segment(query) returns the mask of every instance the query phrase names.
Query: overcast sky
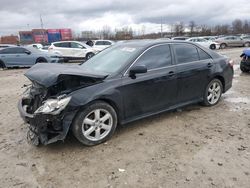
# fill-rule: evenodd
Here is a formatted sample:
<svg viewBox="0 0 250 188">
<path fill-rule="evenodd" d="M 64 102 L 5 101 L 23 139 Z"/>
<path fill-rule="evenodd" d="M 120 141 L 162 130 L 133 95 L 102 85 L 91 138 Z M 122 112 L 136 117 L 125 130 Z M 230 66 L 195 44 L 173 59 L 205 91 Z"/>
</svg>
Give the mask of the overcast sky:
<svg viewBox="0 0 250 188">
<path fill-rule="evenodd" d="M 211 25 L 221 23 L 231 23 L 235 18 L 244 19 L 250 19 L 250 7 L 249 0 L 231 0 L 223 1 L 219 0 L 215 1 L 211 0 L 129 0 L 38 0 L 0 0 L 0 35 L 15 34 L 20 30 L 30 30 L 33 28 L 41 28 L 40 21 L 40 15 L 41 13 L 44 24 L 44 28 L 71 28 L 77 32 L 85 30 L 98 30 L 102 29 L 103 25 L 108 25 L 112 28 L 120 28 L 124 26 L 132 26 L 134 30 L 140 30 L 144 27 L 146 33 L 151 32 L 159 32 L 161 19 L 164 25 L 163 30 L 167 30 L 168 28 L 167 24 L 173 24 L 179 21 L 182 21 L 187 23 L 192 20 L 199 24 L 204 24 Z"/>
</svg>

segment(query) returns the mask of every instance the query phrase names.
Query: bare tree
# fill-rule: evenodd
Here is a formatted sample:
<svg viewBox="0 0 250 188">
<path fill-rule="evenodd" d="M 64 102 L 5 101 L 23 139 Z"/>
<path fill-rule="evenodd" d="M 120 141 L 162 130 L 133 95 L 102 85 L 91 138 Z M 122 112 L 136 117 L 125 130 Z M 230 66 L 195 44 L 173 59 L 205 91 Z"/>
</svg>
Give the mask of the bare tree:
<svg viewBox="0 0 250 188">
<path fill-rule="evenodd" d="M 191 38 L 194 34 L 194 30 L 196 26 L 196 25 L 194 21 L 190 21 L 189 23 L 190 33 Z"/>
<path fill-rule="evenodd" d="M 183 35 L 184 31 L 184 23 L 182 22 L 178 22 L 180 23 L 175 24 L 174 28 L 175 36 L 179 36 Z"/>
<path fill-rule="evenodd" d="M 249 21 L 245 20 L 243 26 L 243 33 L 247 34 L 248 33 L 250 32 L 250 28 Z"/>
<path fill-rule="evenodd" d="M 239 19 L 235 19 L 232 23 L 232 29 L 234 34 L 237 34 L 242 33 L 243 29 L 243 25 L 241 20 Z"/>
<path fill-rule="evenodd" d="M 210 27 L 206 25 L 201 25 L 200 28 L 199 32 L 201 36 L 210 36 L 212 33 L 211 27 Z"/>
<path fill-rule="evenodd" d="M 103 39 L 110 39 L 112 32 L 111 34 L 111 30 L 110 26 L 106 25 L 104 25 L 102 31 L 101 31 Z"/>
</svg>

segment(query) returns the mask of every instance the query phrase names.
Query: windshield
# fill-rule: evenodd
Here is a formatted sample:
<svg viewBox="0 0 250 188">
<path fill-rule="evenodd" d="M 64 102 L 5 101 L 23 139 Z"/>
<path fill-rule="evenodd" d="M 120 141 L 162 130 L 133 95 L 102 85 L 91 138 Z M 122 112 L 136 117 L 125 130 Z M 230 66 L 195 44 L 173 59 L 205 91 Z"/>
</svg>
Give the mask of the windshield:
<svg viewBox="0 0 250 188">
<path fill-rule="evenodd" d="M 95 72 L 102 72 L 106 73 L 111 74 L 116 72 L 126 65 L 128 61 L 132 61 L 131 60 L 137 53 L 142 47 L 131 47 L 123 45 L 116 45 L 105 50 L 96 55 L 81 65 L 84 69 Z"/>
</svg>

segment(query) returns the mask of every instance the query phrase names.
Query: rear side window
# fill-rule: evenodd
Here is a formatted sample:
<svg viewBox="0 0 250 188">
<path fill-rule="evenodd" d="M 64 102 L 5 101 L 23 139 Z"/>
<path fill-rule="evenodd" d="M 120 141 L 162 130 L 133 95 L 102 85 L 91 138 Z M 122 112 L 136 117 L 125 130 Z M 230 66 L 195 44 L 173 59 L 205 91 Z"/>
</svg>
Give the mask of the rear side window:
<svg viewBox="0 0 250 188">
<path fill-rule="evenodd" d="M 111 42 L 107 41 L 102 42 L 105 44 L 103 45 L 111 45 Z"/>
<path fill-rule="evenodd" d="M 206 53 L 206 52 L 199 48 L 197 48 L 199 54 L 200 60 L 212 59 L 211 58 L 211 56 Z"/>
<path fill-rule="evenodd" d="M 62 43 L 54 43 L 54 46 L 59 47 L 66 48 L 70 48 L 70 43 L 69 42 L 66 42 Z"/>
<path fill-rule="evenodd" d="M 26 49 L 22 48 L 9 48 L 1 50 L 0 54 L 1 53 L 2 54 L 15 54 L 20 53 L 18 54 L 23 53 L 25 53 Z"/>
<path fill-rule="evenodd" d="M 97 45 L 104 45 L 104 42 L 102 41 L 98 41 L 94 44 Z"/>
<path fill-rule="evenodd" d="M 77 43 L 73 42 L 71 42 L 71 48 L 81 48 L 79 49 L 86 48 L 81 45 Z"/>
<path fill-rule="evenodd" d="M 199 59 L 199 54 L 198 56 L 197 48 L 194 46 L 190 44 L 174 44 L 174 48 L 176 56 L 176 57 L 178 64 L 188 63 L 189 62 L 198 61 Z"/>
<path fill-rule="evenodd" d="M 147 51 L 139 58 L 135 64 L 136 66 L 139 65 L 145 65 L 147 68 L 149 70 L 165 67 L 172 64 L 171 52 L 170 49 L 169 45 L 162 45 L 151 48 Z"/>
</svg>

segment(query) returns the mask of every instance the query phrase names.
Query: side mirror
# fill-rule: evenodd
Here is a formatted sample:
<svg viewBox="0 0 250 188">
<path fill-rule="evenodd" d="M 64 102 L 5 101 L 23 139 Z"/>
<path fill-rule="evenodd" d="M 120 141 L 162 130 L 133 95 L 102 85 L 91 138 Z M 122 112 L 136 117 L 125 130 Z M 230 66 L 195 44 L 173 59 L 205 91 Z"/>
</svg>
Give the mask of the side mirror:
<svg viewBox="0 0 250 188">
<path fill-rule="evenodd" d="M 147 71 L 147 69 L 145 65 L 138 65 L 140 66 L 135 66 L 131 68 L 129 72 L 129 76 L 132 78 L 135 78 L 135 75 L 138 74 L 146 73 Z"/>
<path fill-rule="evenodd" d="M 28 55 L 32 54 L 31 53 L 31 52 L 27 50 L 24 52 Z"/>
</svg>

